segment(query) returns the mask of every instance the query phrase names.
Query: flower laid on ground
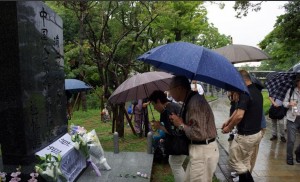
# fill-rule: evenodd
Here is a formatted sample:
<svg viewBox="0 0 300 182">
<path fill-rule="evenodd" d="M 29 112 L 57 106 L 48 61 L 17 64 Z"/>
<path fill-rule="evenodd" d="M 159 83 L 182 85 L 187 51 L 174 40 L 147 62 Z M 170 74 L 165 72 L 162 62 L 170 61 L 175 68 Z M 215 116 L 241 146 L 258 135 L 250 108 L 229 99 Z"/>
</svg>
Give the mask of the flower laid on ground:
<svg viewBox="0 0 300 182">
<path fill-rule="evenodd" d="M 38 182 L 38 180 L 36 178 L 40 175 L 37 173 L 30 173 L 31 179 L 28 180 L 28 182 Z"/>
<path fill-rule="evenodd" d="M 11 182 L 16 182 L 21 181 L 21 178 L 18 176 L 22 173 L 19 171 L 11 173 L 11 177 L 12 177 L 10 181 Z"/>
<path fill-rule="evenodd" d="M 89 160 L 95 164 L 99 163 L 99 164 L 103 165 L 106 169 L 106 170 L 110 170 L 111 168 L 108 164 L 105 157 L 104 156 L 104 151 L 97 135 L 95 129 L 93 129 L 93 130 L 86 134 L 86 137 L 87 143 L 89 150 L 90 158 Z"/>
<path fill-rule="evenodd" d="M 67 181 L 67 180 L 60 170 L 60 166 L 61 156 L 60 157 L 59 153 L 57 157 L 53 155 L 49 154 L 46 154 L 45 157 L 43 157 L 37 156 L 39 161 L 39 162 L 35 167 L 36 172 L 44 178 L 45 180 L 50 181 L 58 181 L 59 178 L 60 180 L 61 181 Z"/>
<path fill-rule="evenodd" d="M 1 182 L 4 181 L 2 182 L 6 181 L 6 177 L 7 173 L 3 172 L 0 172 L 0 182 Z"/>
</svg>

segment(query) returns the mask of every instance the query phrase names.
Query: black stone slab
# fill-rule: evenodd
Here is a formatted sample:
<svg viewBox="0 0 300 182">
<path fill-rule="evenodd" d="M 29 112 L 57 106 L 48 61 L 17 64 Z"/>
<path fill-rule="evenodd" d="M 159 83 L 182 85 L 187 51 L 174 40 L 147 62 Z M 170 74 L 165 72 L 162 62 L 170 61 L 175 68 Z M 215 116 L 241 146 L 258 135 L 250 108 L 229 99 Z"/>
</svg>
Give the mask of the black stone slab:
<svg viewBox="0 0 300 182">
<path fill-rule="evenodd" d="M 9 2 L 0 2 L 0 43 L 0 125 L 0 140 L 2 151 L 3 164 L 23 165 L 31 163 L 35 152 L 45 147 L 53 141 L 67 132 L 66 103 L 64 92 L 63 48 L 63 40 L 62 19 L 54 12 L 42 2 L 34 1 L 30 1 L 20 2 L 11 1 Z"/>
</svg>

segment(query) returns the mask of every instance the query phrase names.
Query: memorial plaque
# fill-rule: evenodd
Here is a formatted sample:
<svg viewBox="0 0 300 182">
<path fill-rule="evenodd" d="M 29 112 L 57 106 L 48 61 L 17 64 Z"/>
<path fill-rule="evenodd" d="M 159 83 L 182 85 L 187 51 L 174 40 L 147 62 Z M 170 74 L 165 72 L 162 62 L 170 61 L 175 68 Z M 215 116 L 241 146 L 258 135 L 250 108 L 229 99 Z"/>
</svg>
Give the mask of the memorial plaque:
<svg viewBox="0 0 300 182">
<path fill-rule="evenodd" d="M 63 174 L 69 182 L 73 182 L 86 166 L 86 159 L 79 151 L 74 148 L 74 142 L 72 142 L 71 137 L 67 132 L 66 134 L 61 137 L 57 140 L 40 151 L 39 151 L 35 154 L 41 157 L 45 157 L 47 153 L 48 154 L 52 154 L 52 155 L 57 157 L 59 154 L 62 158 L 61 161 L 60 168 Z"/>
<path fill-rule="evenodd" d="M 34 153 L 45 147 L 63 135 L 67 132 L 66 103 L 66 98 L 64 92 L 63 44 L 63 30 L 62 19 L 54 12 L 42 2 L 34 1 L 12 1 L 8 2 L 0 2 L 1 11 L 0 12 L 0 39 L 1 43 L 0 48 L 0 140 L 2 151 L 3 164 L 23 165 L 32 163 L 34 158 Z"/>
</svg>

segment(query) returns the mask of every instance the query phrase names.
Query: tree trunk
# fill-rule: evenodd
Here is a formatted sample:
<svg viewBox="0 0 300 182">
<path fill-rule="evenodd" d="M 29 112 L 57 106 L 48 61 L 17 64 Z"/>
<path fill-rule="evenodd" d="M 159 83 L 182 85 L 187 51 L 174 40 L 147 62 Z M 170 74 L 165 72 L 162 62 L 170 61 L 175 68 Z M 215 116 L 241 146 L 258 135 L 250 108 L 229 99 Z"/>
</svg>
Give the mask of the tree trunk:
<svg viewBox="0 0 300 182">
<path fill-rule="evenodd" d="M 86 98 L 86 92 L 81 92 L 81 96 L 82 108 L 83 111 L 87 111 L 87 107 Z"/>
</svg>

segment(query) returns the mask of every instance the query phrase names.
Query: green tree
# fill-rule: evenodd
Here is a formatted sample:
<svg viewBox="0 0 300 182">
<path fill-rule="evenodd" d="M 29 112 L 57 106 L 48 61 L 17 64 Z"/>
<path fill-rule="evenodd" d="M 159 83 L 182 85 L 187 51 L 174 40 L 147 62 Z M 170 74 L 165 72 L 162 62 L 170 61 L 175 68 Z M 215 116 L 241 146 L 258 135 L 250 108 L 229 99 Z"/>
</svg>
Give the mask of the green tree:
<svg viewBox="0 0 300 182">
<path fill-rule="evenodd" d="M 277 70 L 286 70 L 290 68 L 295 64 L 299 62 L 300 51 L 300 34 L 299 30 L 300 24 L 300 2 L 296 1 L 290 1 L 284 6 L 286 13 L 278 17 L 273 31 L 269 33 L 263 41 L 259 43 L 259 46 L 267 52 L 272 56 L 272 60 L 264 62 L 261 67 L 266 69 Z"/>
</svg>

